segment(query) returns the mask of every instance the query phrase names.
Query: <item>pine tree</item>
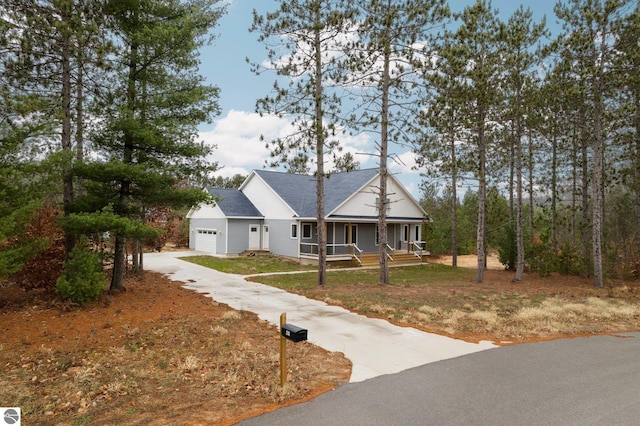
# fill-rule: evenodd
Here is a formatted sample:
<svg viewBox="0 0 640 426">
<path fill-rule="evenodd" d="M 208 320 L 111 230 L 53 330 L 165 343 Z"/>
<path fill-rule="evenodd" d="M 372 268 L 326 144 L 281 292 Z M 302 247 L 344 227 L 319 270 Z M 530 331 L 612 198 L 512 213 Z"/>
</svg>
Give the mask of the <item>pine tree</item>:
<svg viewBox="0 0 640 426">
<path fill-rule="evenodd" d="M 555 8 L 555 13 L 563 22 L 565 32 L 562 47 L 564 53 L 579 65 L 579 74 L 581 81 L 586 82 L 585 91 L 593 117 L 589 131 L 592 139 L 591 147 L 593 158 L 593 166 L 591 176 L 592 213 L 592 247 L 594 288 L 604 288 L 602 258 L 602 241 L 604 194 L 604 183 L 605 119 L 605 98 L 611 89 L 610 66 L 613 60 L 612 36 L 616 33 L 626 1 L 622 0 L 571 0 L 564 3 L 558 3 Z"/>
<path fill-rule="evenodd" d="M 341 67 L 340 37 L 346 30 L 352 16 L 351 1 L 343 0 L 300 0 L 286 1 L 282 0 L 277 11 L 261 16 L 255 12 L 251 31 L 260 32 L 259 41 L 267 46 L 269 66 L 281 77 L 288 79 L 287 86 L 282 87 L 279 81 L 274 82 L 273 95 L 261 99 L 256 103 L 259 114 L 273 114 L 292 119 L 293 133 L 267 142 L 272 151 L 272 165 L 285 164 L 291 172 L 305 173 L 309 171 L 309 152 L 314 152 L 316 188 L 318 260 L 318 286 L 326 283 L 326 234 L 324 201 L 325 157 L 327 153 L 335 153 L 339 146 L 336 136 L 339 131 L 341 100 L 332 88 L 345 70 Z M 253 71 L 259 73 L 263 71 L 263 66 L 253 64 Z"/>
<path fill-rule="evenodd" d="M 458 196 L 459 176 L 469 171 L 469 151 L 464 149 L 465 145 L 459 143 L 466 135 L 460 120 L 469 111 L 461 95 L 464 82 L 463 77 L 465 71 L 463 62 L 448 61 L 447 57 L 455 57 L 457 46 L 453 41 L 453 33 L 445 32 L 444 36 L 433 46 L 438 55 L 433 66 L 424 66 L 423 71 L 424 84 L 430 95 L 425 97 L 421 103 L 423 107 L 419 113 L 416 130 L 418 135 L 414 149 L 417 165 L 424 169 L 426 176 L 438 178 L 444 176 L 450 177 L 450 205 L 451 237 L 450 249 L 452 257 L 452 266 L 457 268 L 458 244 Z"/>
<path fill-rule="evenodd" d="M 82 230 L 110 230 L 115 238 L 114 263 L 110 291 L 121 291 L 126 266 L 125 245 L 128 238 L 139 239 L 153 235 L 153 231 L 144 225 L 145 209 L 156 206 L 178 207 L 196 204 L 206 197 L 203 191 L 181 185 L 199 174 L 206 174 L 216 167 L 205 159 L 211 148 L 196 140 L 197 125 L 218 113 L 218 88 L 204 84 L 203 77 L 197 74 L 198 48 L 207 41 L 207 31 L 215 25 L 224 9 L 214 7 L 216 0 L 158 0 L 143 2 L 135 0 L 124 2 L 114 0 L 107 3 L 106 9 L 116 46 L 110 90 L 103 104 L 106 120 L 94 137 L 94 143 L 104 159 L 78 165 L 74 171 L 85 180 L 87 194 L 74 203 L 77 213 L 67 223 L 68 228 Z"/>
<path fill-rule="evenodd" d="M 69 213 L 74 197 L 74 185 L 72 171 L 74 139 L 77 153 L 81 153 L 84 127 L 83 108 L 84 70 L 88 63 L 93 63 L 89 68 L 96 69 L 103 56 L 104 46 L 109 43 L 100 30 L 101 2 L 90 0 L 48 1 L 7 0 L 0 10 L 7 28 L 4 41 L 9 44 L 11 53 L 3 58 L 5 82 L 11 87 L 29 91 L 40 98 L 40 112 L 51 121 L 50 134 L 40 134 L 40 140 L 59 140 L 59 147 L 65 154 L 66 161 L 62 176 L 62 198 L 65 214 Z M 65 244 L 68 255 L 76 244 L 73 232 L 65 232 Z"/>
<path fill-rule="evenodd" d="M 502 65 L 502 46 L 499 39 L 499 22 L 496 17 L 497 11 L 493 10 L 487 1 L 479 0 L 455 17 L 460 20 L 460 26 L 454 34 L 451 45 L 456 47 L 441 53 L 447 62 L 453 63 L 456 69 L 464 69 L 460 94 L 461 101 L 473 107 L 460 119 L 471 136 L 475 167 L 474 176 L 478 181 L 478 212 L 476 240 L 476 249 L 478 258 L 476 280 L 482 283 L 486 264 L 486 208 L 487 186 L 487 154 L 490 146 L 490 131 L 488 127 L 489 121 L 497 118 L 496 106 L 500 103 L 502 94 L 499 90 L 503 70 Z"/>
<path fill-rule="evenodd" d="M 44 104 L 38 96 L 30 95 L 15 87 L 9 90 L 7 86 L 0 88 L 0 278 L 19 272 L 27 261 L 46 248 L 52 241 L 48 240 L 49 235 L 35 236 L 24 235 L 28 224 L 56 190 L 52 183 L 58 183 L 60 156 L 50 155 L 43 160 L 36 160 L 41 154 L 39 146 L 31 143 L 31 139 L 36 139 L 42 134 L 50 134 L 49 122 L 40 120 L 37 113 Z"/>
<path fill-rule="evenodd" d="M 525 116 L 530 115 L 527 106 L 531 101 L 526 99 L 530 87 L 534 85 L 535 78 L 532 74 L 540 61 L 539 55 L 534 51 L 541 39 L 545 34 L 545 22 L 536 25 L 532 19 L 532 13 L 530 9 L 525 10 L 522 6 L 511 16 L 507 23 L 502 25 L 500 31 L 505 47 L 505 88 L 508 93 L 507 97 L 508 109 L 507 115 L 513 130 L 513 134 L 516 187 L 516 241 L 517 253 L 515 281 L 522 281 L 525 263 L 523 203 L 523 140 L 525 136 Z M 533 212 L 533 201 L 530 209 Z M 529 153 L 533 152 L 530 146 Z M 533 180 L 530 175 L 529 182 Z"/>
<path fill-rule="evenodd" d="M 623 164 L 627 165 L 623 169 L 629 188 L 635 199 L 635 228 L 636 250 L 640 254 L 640 71 L 640 52 L 637 42 L 640 38 L 640 3 L 638 3 L 633 11 L 623 21 L 616 44 L 617 55 L 614 64 L 615 80 L 614 84 L 617 90 L 618 120 L 617 128 L 624 129 L 620 132 L 623 151 Z"/>
<path fill-rule="evenodd" d="M 407 126 L 415 126 L 414 119 L 417 115 L 416 106 L 420 95 L 415 90 L 418 86 L 419 69 L 424 65 L 424 60 L 430 56 L 430 42 L 433 38 L 435 30 L 450 13 L 444 0 L 372 0 L 359 3 L 360 22 L 357 33 L 358 38 L 349 49 L 349 68 L 351 73 L 344 83 L 353 88 L 354 98 L 358 99 L 358 105 L 351 121 L 355 128 L 379 134 L 376 155 L 379 162 L 378 213 L 378 238 L 379 244 L 380 284 L 389 284 L 387 221 L 387 210 L 391 201 L 386 186 L 389 175 L 388 162 L 391 155 L 389 148 L 390 143 L 397 142 L 407 144 Z"/>
</svg>

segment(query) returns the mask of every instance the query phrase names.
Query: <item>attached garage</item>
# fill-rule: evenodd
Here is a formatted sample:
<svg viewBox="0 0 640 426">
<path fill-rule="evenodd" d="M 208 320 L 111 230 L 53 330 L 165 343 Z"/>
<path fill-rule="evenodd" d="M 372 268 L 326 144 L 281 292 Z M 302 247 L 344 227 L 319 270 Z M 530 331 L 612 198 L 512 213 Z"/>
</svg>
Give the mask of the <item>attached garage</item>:
<svg viewBox="0 0 640 426">
<path fill-rule="evenodd" d="M 195 235 L 195 250 L 210 253 L 217 253 L 217 237 L 218 231 L 215 229 L 197 229 Z"/>
</svg>

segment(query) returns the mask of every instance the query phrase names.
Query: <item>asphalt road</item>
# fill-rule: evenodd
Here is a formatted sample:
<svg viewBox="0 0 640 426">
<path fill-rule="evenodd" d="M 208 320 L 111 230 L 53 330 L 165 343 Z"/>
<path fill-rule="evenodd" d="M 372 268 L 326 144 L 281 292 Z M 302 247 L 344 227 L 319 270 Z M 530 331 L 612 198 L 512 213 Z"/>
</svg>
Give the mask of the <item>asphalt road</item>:
<svg viewBox="0 0 640 426">
<path fill-rule="evenodd" d="M 497 348 L 436 362 L 397 373 L 345 385 L 306 403 L 291 406 L 245 421 L 243 425 L 444 425 L 640 425 L 640 333 L 625 333 L 620 335 L 565 339 Z"/>
</svg>

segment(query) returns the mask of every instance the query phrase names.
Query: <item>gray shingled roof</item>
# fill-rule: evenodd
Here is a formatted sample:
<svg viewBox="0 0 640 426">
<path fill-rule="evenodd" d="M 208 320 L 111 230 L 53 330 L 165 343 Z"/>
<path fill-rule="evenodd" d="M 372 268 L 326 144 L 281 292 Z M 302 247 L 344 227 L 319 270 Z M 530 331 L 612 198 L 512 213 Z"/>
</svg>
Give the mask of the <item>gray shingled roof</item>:
<svg viewBox="0 0 640 426">
<path fill-rule="evenodd" d="M 300 217 L 315 217 L 317 213 L 316 202 L 316 178 L 312 176 L 262 170 L 256 170 L 255 173 L 263 179 L 295 212 Z M 325 193 L 325 214 L 329 213 L 346 200 L 378 174 L 378 169 L 365 169 L 332 174 L 324 179 Z"/>
<path fill-rule="evenodd" d="M 206 189 L 216 198 L 216 203 L 227 217 L 264 217 L 261 213 L 246 196 L 246 195 L 237 189 L 231 189 L 210 187 Z"/>
</svg>

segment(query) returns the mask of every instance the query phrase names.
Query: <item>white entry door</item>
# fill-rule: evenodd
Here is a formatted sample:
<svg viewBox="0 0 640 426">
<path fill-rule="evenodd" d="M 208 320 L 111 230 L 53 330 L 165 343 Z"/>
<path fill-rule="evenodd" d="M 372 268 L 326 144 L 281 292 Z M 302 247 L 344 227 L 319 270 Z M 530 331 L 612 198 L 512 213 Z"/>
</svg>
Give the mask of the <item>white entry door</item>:
<svg viewBox="0 0 640 426">
<path fill-rule="evenodd" d="M 195 250 L 210 253 L 217 253 L 217 230 L 211 229 L 196 229 L 195 246 Z"/>
<path fill-rule="evenodd" d="M 262 234 L 263 246 L 262 245 L 263 250 L 269 250 L 269 225 L 263 225 L 263 230 Z"/>
<path fill-rule="evenodd" d="M 249 236 L 248 249 L 251 250 L 259 250 L 260 248 L 260 225 L 254 224 L 250 225 L 249 226 Z"/>
</svg>

